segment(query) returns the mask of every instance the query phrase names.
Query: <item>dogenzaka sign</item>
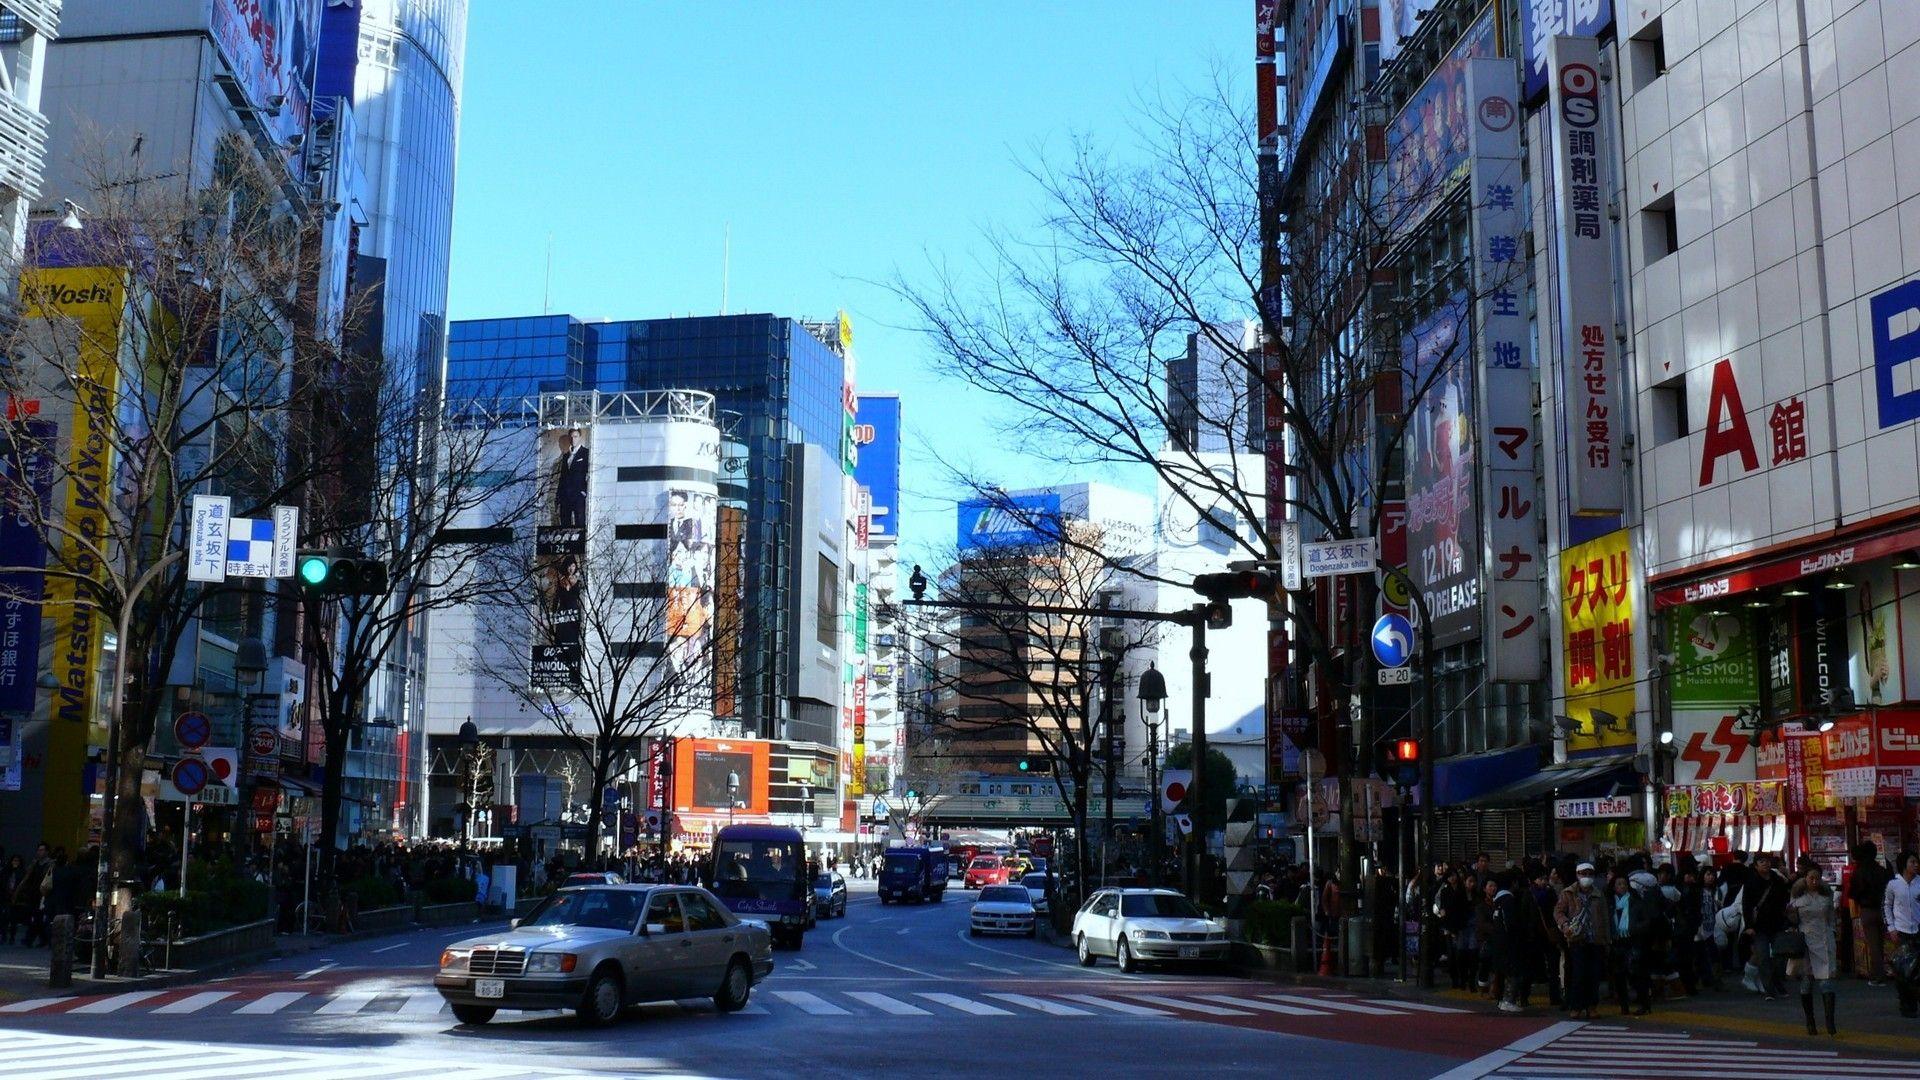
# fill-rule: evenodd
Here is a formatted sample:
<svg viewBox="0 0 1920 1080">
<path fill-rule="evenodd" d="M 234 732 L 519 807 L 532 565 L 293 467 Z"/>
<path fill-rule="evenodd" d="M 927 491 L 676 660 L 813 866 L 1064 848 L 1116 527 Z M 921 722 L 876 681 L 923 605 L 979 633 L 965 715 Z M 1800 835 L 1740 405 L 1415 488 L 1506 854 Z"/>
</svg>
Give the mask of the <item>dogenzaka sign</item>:
<svg viewBox="0 0 1920 1080">
<path fill-rule="evenodd" d="M 1555 800 L 1555 817 L 1562 820 L 1577 819 L 1623 818 L 1633 817 L 1633 803 L 1630 796 Z"/>
</svg>

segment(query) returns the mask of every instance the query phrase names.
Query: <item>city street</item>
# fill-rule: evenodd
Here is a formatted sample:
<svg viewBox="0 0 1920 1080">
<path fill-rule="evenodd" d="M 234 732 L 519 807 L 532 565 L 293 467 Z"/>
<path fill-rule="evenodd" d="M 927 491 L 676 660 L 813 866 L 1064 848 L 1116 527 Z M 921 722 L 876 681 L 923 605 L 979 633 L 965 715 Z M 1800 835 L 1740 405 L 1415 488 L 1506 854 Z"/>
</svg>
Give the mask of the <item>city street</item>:
<svg viewBox="0 0 1920 1080">
<path fill-rule="evenodd" d="M 1481 1015 L 1469 1005 L 1442 1005 L 1250 981 L 1216 974 L 1155 973 L 1124 977 L 1107 964 L 1085 971 L 1063 950 L 1024 939 L 969 939 L 964 928 L 970 897 L 956 890 L 938 907 L 880 907 L 867 882 L 857 882 L 847 918 L 820 924 L 800 953 L 778 953 L 776 971 L 739 1016 L 719 1015 L 707 1001 L 647 1006 L 604 1031 L 582 1028 L 569 1014 L 505 1014 L 483 1029 L 457 1026 L 429 982 L 440 947 L 475 930 L 445 929 L 364 941 L 275 963 L 200 985 L 106 996 L 23 1000 L 0 1007 L 0 1077 L 373 1077 L 505 1078 L 567 1075 L 628 1076 L 787 1077 L 800 1073 L 857 1077 L 986 1074 L 1006 1069 L 1115 1077 L 1163 1076 L 1170 1053 L 1205 1075 L 1424 1077 L 1635 1075 L 1635 1057 L 1690 1060 L 1687 1076 L 1883 1076 L 1887 1063 L 1648 1028 L 1558 1022 L 1556 1017 Z"/>
</svg>

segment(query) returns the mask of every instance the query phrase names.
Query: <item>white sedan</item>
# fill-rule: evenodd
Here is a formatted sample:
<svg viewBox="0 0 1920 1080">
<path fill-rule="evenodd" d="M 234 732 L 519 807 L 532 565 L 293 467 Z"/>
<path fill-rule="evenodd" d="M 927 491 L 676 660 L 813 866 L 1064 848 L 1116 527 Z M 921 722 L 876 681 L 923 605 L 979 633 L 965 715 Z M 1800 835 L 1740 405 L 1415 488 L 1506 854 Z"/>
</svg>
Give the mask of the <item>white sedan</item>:
<svg viewBox="0 0 1920 1080">
<path fill-rule="evenodd" d="M 985 933 L 1010 933 L 1033 937 L 1037 932 L 1037 918 L 1035 908 L 1028 890 L 1021 885 L 999 885 L 983 888 L 971 911 L 969 932 L 973 937 Z"/>
<path fill-rule="evenodd" d="M 1095 892 L 1075 915 L 1072 933 L 1078 959 L 1083 966 L 1093 966 L 1101 954 L 1113 956 L 1122 973 L 1134 971 L 1144 962 L 1176 961 L 1197 962 L 1225 960 L 1230 949 L 1224 920 L 1210 919 L 1181 894 L 1164 889 L 1110 888 Z"/>
</svg>

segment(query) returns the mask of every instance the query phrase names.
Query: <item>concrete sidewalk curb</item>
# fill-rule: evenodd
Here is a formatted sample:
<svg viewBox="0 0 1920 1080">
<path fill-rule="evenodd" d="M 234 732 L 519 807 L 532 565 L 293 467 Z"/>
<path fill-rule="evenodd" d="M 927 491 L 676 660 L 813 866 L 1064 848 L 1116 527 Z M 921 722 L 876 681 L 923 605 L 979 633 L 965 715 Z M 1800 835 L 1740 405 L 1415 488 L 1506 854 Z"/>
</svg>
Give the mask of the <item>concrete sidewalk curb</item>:
<svg viewBox="0 0 1920 1080">
<path fill-rule="evenodd" d="M 26 993 L 0 987 L 0 1004 L 32 997 L 68 997 L 94 994 L 167 989 L 211 980 L 239 970 L 280 959 L 330 948 L 346 943 L 418 932 L 445 930 L 449 927 L 414 923 L 397 929 L 360 931 L 303 938 L 298 935 L 277 935 L 273 949 L 228 958 L 204 968 L 163 971 L 130 979 L 110 978 L 97 981 L 77 973 L 73 986 L 57 989 L 45 986 L 43 980 Z M 474 925 L 497 920 L 477 919 Z"/>
<path fill-rule="evenodd" d="M 1915 1024 L 1916 1035 L 1910 1036 L 1846 1030 L 1846 1016 L 1839 1016 L 1839 1034 L 1809 1037 L 1800 1023 L 1753 1017 L 1723 1015 L 1666 1008 L 1637 1017 L 1602 1015 L 1605 1021 L 1693 1031 L 1698 1029 L 1781 1040 L 1814 1050 L 1844 1047 L 1882 1052 L 1920 1056 L 1920 1024 Z M 1480 1005 L 1472 1011 L 1486 1015 L 1531 1016 L 1550 1020 L 1559 1014 L 1548 1005 L 1536 1005 L 1519 1014 L 1502 1013 L 1482 995 L 1447 989 L 1423 990 L 1413 984 L 1387 979 L 1364 979 L 1241 968 L 1241 973 L 1251 979 L 1324 989 L 1354 990 L 1374 996 L 1457 1005 Z"/>
</svg>

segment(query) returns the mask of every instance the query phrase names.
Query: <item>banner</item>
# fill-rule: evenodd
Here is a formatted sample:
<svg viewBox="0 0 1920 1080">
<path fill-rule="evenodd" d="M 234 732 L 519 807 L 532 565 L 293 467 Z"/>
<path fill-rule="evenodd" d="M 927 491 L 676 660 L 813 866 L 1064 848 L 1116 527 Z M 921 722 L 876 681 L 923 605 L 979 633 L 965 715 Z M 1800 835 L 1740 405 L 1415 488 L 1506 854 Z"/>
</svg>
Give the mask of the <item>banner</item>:
<svg viewBox="0 0 1920 1080">
<path fill-rule="evenodd" d="M 1665 650 L 1668 654 L 1667 681 L 1676 751 L 1675 781 L 1682 784 L 1756 779 L 1755 763 L 1758 755 L 1751 743 L 1752 721 L 1739 718 L 1741 708 L 1758 704 L 1758 666 L 1753 618 L 1746 612 L 1719 612 L 1688 606 L 1670 610 L 1666 616 Z"/>
<path fill-rule="evenodd" d="M 45 448 L 53 446 L 57 427 L 52 421 L 31 419 L 23 421 L 28 445 L 16 447 L 0 443 L 6 491 L 16 499 L 32 498 L 31 505 L 7 505 L 0 515 L 0 565 L 27 568 L 45 567 L 47 550 L 43 534 L 37 524 L 50 511 L 54 465 Z M 36 704 L 41 639 L 42 599 L 46 581 L 42 574 L 25 571 L 0 575 L 0 651 L 0 713 L 30 713 Z M 17 755 L 6 763 L 6 772 L 17 777 Z"/>
<path fill-rule="evenodd" d="M 1422 394 L 1414 406 L 1406 436 L 1408 570 L 1421 591 L 1433 622 L 1433 645 L 1442 648 L 1475 639 L 1480 633 L 1480 544 L 1475 495 L 1476 471 L 1472 368 L 1461 334 L 1465 325 L 1466 297 L 1462 294 L 1415 326 L 1406 343 L 1407 363 Z"/>
<path fill-rule="evenodd" d="M 1569 753 L 1600 748 L 1632 748 L 1637 742 L 1632 720 L 1638 702 L 1634 657 L 1634 578 L 1629 530 L 1619 530 L 1561 553 L 1562 654 L 1566 697 L 1566 714 L 1580 725 L 1565 738 Z M 1613 717 L 1613 727 L 1594 715 L 1596 710 Z"/>
<path fill-rule="evenodd" d="M 1612 0 L 1523 0 L 1519 5 L 1525 70 L 1524 101 L 1534 101 L 1546 91 L 1548 80 L 1548 48 L 1553 37 L 1561 35 L 1596 37 L 1613 21 Z"/>
<path fill-rule="evenodd" d="M 560 427 L 541 432 L 537 463 L 543 491 L 543 523 L 536 526 L 536 583 L 539 590 L 530 668 L 530 686 L 542 690 L 567 690 L 579 684 L 582 659 L 581 606 L 586 571 L 585 562 L 591 468 L 589 427 Z"/>
<path fill-rule="evenodd" d="M 667 491 L 664 496 L 668 549 L 666 634 L 670 641 L 674 671 L 685 672 L 707 666 L 711 654 L 715 595 L 715 549 L 712 539 L 717 529 L 717 501 L 713 494 L 676 489 Z"/>
<path fill-rule="evenodd" d="M 1552 79 L 1549 115 L 1553 161 L 1553 219 L 1559 278 L 1559 384 L 1564 390 L 1563 423 L 1570 512 L 1579 517 L 1618 514 L 1624 506 L 1622 439 L 1625 432 L 1619 349 L 1613 334 L 1612 254 L 1607 231 L 1600 148 L 1602 135 L 1598 46 L 1593 38 L 1555 36 L 1549 50 Z"/>
</svg>

